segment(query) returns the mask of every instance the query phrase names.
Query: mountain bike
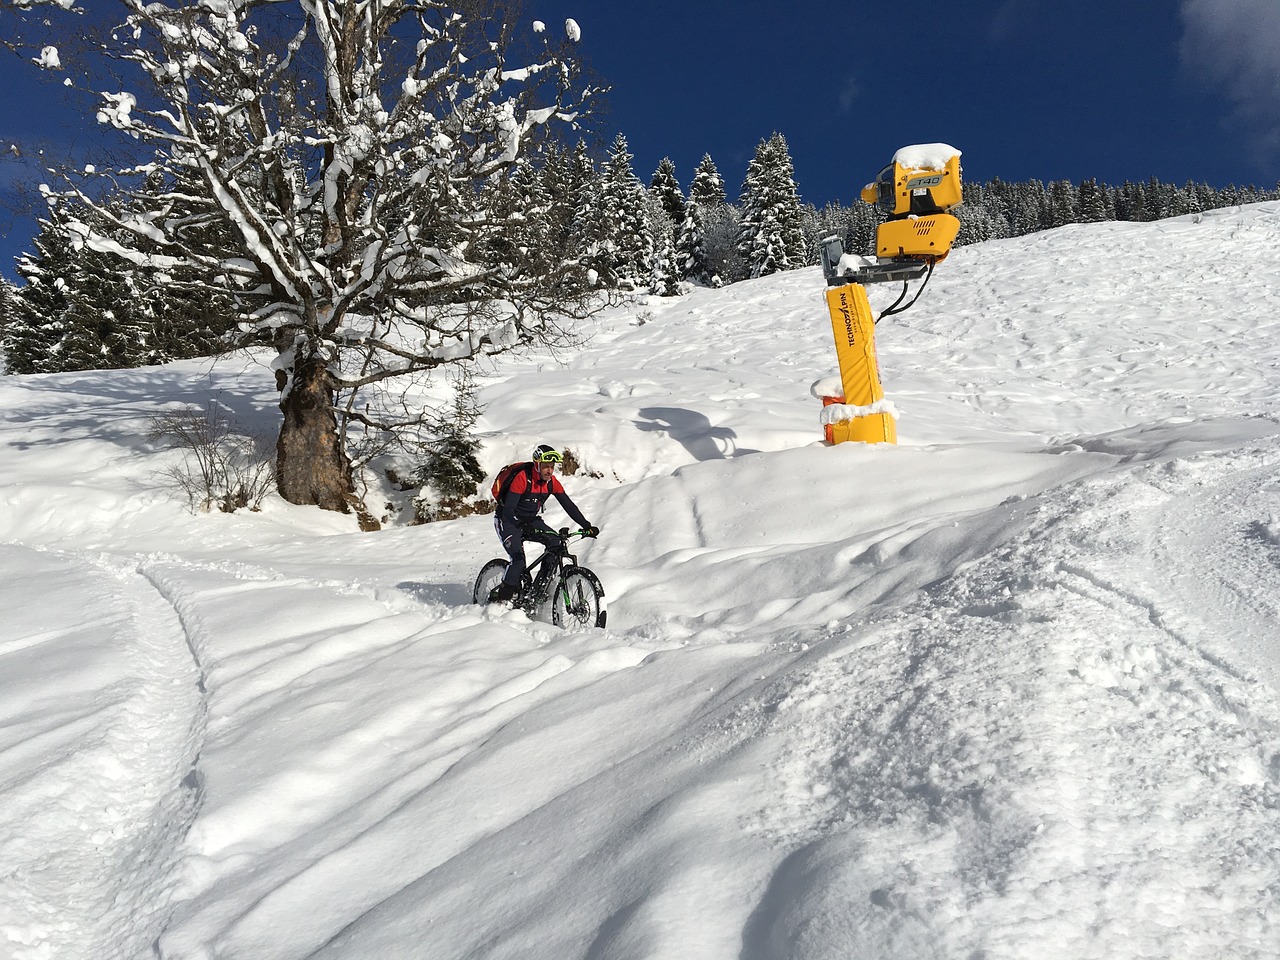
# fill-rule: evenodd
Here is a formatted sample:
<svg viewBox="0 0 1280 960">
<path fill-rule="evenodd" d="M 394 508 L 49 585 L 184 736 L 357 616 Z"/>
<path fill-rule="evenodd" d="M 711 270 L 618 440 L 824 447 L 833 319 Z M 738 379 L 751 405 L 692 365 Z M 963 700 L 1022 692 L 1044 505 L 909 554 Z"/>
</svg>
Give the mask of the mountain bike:
<svg viewBox="0 0 1280 960">
<path fill-rule="evenodd" d="M 586 531 L 561 528 L 557 534 L 557 543 L 545 545 L 543 555 L 528 565 L 522 576 L 519 591 L 512 604 L 534 619 L 540 610 L 549 605 L 551 622 L 555 625 L 570 628 L 605 627 L 607 615 L 603 589 L 596 575 L 590 570 L 579 565 L 576 558 L 569 552 L 568 543 L 575 538 L 586 537 Z M 481 569 L 473 589 L 473 601 L 478 604 L 487 604 L 503 579 L 510 561 L 504 558 L 489 560 Z"/>
</svg>

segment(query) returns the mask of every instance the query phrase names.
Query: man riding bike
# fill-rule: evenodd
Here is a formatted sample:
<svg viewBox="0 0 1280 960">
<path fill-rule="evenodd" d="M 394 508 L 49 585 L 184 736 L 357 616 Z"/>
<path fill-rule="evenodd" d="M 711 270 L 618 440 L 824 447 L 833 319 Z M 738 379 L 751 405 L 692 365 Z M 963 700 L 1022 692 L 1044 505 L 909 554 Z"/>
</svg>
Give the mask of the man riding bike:
<svg viewBox="0 0 1280 960">
<path fill-rule="evenodd" d="M 511 558 L 502 582 L 491 595 L 491 602 L 508 603 L 516 596 L 527 564 L 524 548 L 525 541 L 530 540 L 548 547 L 559 547 L 560 542 L 556 532 L 543 521 L 540 515 L 549 496 L 554 495 L 566 514 L 582 528 L 589 537 L 596 537 L 600 530 L 588 521 L 566 492 L 555 474 L 556 464 L 563 462 L 563 456 L 549 445 L 541 444 L 533 450 L 533 470 L 517 470 L 495 513 L 495 529 L 504 549 Z"/>
</svg>

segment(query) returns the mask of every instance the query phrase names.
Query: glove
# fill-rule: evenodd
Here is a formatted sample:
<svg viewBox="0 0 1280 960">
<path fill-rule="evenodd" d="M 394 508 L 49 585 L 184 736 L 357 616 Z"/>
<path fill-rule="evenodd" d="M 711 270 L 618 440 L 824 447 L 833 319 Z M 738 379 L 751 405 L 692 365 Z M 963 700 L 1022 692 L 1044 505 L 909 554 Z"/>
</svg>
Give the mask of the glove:
<svg viewBox="0 0 1280 960">
<path fill-rule="evenodd" d="M 531 537 L 535 530 L 535 524 L 531 522 L 526 522 L 518 525 L 523 538 L 527 539 Z"/>
<path fill-rule="evenodd" d="M 593 525 L 588 525 L 583 531 L 585 536 L 589 538 L 597 538 L 600 531 L 598 527 Z"/>
</svg>

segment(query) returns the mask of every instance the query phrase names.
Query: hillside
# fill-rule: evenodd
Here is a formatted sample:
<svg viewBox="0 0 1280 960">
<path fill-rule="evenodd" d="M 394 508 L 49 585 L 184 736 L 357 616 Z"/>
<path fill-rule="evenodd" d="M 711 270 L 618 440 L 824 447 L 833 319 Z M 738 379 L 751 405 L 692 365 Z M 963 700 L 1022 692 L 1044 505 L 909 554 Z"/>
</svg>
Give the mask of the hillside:
<svg viewBox="0 0 1280 960">
<path fill-rule="evenodd" d="M 33 958 L 419 958 L 824 960 L 849 957 L 1272 957 L 1280 937 L 1280 320 L 1280 202 L 1155 223 L 1082 225 L 954 251 L 914 309 L 877 329 L 882 378 L 901 415 L 897 447 L 824 446 L 809 385 L 836 366 L 816 268 L 611 310 L 580 354 L 507 362 L 483 376 L 485 462 L 491 471 L 543 440 L 575 450 L 588 472 L 565 483 L 603 536 L 580 551 L 609 594 L 609 629 L 576 634 L 468 602 L 474 572 L 499 550 L 487 517 L 359 534 L 353 520 L 270 501 L 261 514 L 191 516 L 156 480 L 173 455 L 145 439 L 149 417 L 167 405 L 219 396 L 249 422 L 272 423 L 273 398 L 263 358 L 0 380 L 0 600 L 0 954 Z"/>
</svg>

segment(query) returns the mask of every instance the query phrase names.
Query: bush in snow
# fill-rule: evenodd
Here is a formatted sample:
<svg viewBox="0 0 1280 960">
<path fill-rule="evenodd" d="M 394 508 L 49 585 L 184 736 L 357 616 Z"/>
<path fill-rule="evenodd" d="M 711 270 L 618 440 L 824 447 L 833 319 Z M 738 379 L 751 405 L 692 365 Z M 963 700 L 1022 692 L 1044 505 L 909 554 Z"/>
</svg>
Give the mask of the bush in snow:
<svg viewBox="0 0 1280 960">
<path fill-rule="evenodd" d="M 208 511 L 215 508 L 227 514 L 244 507 L 256 512 L 273 486 L 272 441 L 265 435 L 248 430 L 226 414 L 215 398 L 204 409 L 189 407 L 152 416 L 149 438 L 184 453 L 183 461 L 163 471 L 164 479 L 184 495 L 193 511 Z"/>
</svg>

